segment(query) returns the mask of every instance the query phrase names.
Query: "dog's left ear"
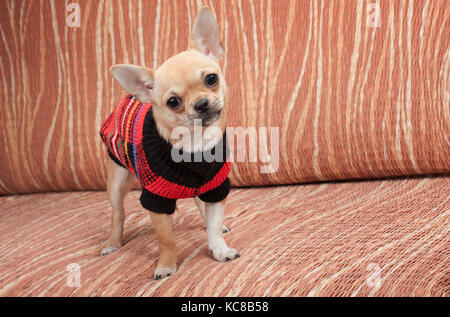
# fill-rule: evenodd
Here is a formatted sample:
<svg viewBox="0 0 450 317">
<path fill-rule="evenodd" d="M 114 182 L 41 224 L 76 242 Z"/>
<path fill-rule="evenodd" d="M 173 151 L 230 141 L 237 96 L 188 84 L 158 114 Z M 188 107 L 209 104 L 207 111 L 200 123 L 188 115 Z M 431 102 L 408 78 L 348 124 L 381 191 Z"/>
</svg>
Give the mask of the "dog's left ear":
<svg viewBox="0 0 450 317">
<path fill-rule="evenodd" d="M 209 8 L 206 6 L 202 8 L 195 21 L 193 29 L 190 36 L 189 45 L 191 49 L 195 49 L 207 55 L 212 54 L 215 58 L 220 59 L 224 56 L 224 48 L 220 39 L 220 35 L 218 27 L 215 19 Z"/>
<path fill-rule="evenodd" d="M 145 67 L 127 64 L 118 64 L 111 67 L 110 71 L 114 77 L 125 90 L 132 95 L 136 97 L 139 101 L 147 103 L 152 101 L 154 85 L 154 74 L 153 70 Z"/>
</svg>

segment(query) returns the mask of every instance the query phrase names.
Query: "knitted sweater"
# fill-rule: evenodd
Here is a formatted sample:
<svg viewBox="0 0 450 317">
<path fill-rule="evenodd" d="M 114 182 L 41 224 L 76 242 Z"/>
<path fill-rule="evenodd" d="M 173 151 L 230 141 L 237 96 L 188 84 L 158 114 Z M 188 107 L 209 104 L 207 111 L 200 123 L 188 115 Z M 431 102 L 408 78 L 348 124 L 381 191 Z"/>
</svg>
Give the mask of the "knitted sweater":
<svg viewBox="0 0 450 317">
<path fill-rule="evenodd" d="M 171 159 L 172 146 L 159 135 L 152 113 L 151 103 L 141 103 L 132 96 L 127 95 L 119 104 L 112 113 L 103 123 L 100 131 L 100 135 L 107 148 L 109 155 L 114 162 L 128 169 L 136 175 L 142 185 L 142 193 L 140 197 L 140 201 L 143 207 L 154 212 L 171 214 L 175 211 L 176 200 L 182 198 L 197 197 L 206 202 L 217 202 L 222 200 L 228 195 L 230 188 L 230 183 L 227 176 L 230 170 L 230 163 L 226 161 L 228 151 L 225 132 L 219 143 L 210 150 L 202 153 L 183 153 L 190 156 L 190 163 L 187 159 L 178 163 Z M 216 151 L 223 151 L 221 161 L 206 162 L 204 158 L 216 154 Z M 199 156 L 203 159 L 198 161 Z"/>
</svg>

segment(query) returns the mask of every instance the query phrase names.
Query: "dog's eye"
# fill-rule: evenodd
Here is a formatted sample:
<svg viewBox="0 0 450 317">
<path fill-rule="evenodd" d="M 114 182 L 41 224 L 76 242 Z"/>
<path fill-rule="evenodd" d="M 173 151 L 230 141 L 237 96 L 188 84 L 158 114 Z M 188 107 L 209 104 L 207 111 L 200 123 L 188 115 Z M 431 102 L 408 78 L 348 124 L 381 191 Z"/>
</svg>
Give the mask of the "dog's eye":
<svg viewBox="0 0 450 317">
<path fill-rule="evenodd" d="M 205 78 L 205 82 L 206 86 L 211 87 L 213 87 L 217 85 L 219 79 L 217 74 L 208 74 Z"/>
<path fill-rule="evenodd" d="M 182 102 L 182 100 L 180 98 L 176 97 L 172 97 L 168 99 L 167 102 L 168 107 L 175 109 L 179 108 Z"/>
</svg>

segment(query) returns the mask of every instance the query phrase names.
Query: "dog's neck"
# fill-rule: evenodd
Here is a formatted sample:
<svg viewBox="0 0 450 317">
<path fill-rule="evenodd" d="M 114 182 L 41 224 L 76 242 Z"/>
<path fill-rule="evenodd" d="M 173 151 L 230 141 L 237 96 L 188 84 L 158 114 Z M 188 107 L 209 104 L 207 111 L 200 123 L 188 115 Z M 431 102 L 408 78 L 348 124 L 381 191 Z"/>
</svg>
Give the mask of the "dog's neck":
<svg viewBox="0 0 450 317">
<path fill-rule="evenodd" d="M 154 117 L 157 129 L 160 136 L 174 147 L 180 149 L 184 152 L 191 152 L 206 151 L 214 147 L 222 138 L 225 131 L 225 115 L 221 116 L 217 121 L 206 127 L 200 126 L 178 126 L 169 123 L 159 118 L 157 113 L 154 113 Z"/>
</svg>

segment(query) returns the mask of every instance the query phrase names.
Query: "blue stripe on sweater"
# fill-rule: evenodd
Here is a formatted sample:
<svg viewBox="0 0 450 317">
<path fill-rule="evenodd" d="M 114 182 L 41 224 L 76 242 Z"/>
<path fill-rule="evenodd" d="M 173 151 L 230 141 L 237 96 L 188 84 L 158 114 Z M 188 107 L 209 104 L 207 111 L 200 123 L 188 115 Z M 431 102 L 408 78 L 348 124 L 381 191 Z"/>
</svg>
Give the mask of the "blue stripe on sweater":
<svg viewBox="0 0 450 317">
<path fill-rule="evenodd" d="M 133 138 L 133 149 L 134 163 L 134 167 L 136 174 L 137 178 L 140 180 L 139 174 L 136 162 L 137 161 L 136 156 L 136 145 L 135 147 L 136 141 L 136 128 L 139 117 L 142 109 L 142 104 L 137 115 L 137 116 L 134 123 Z"/>
</svg>

